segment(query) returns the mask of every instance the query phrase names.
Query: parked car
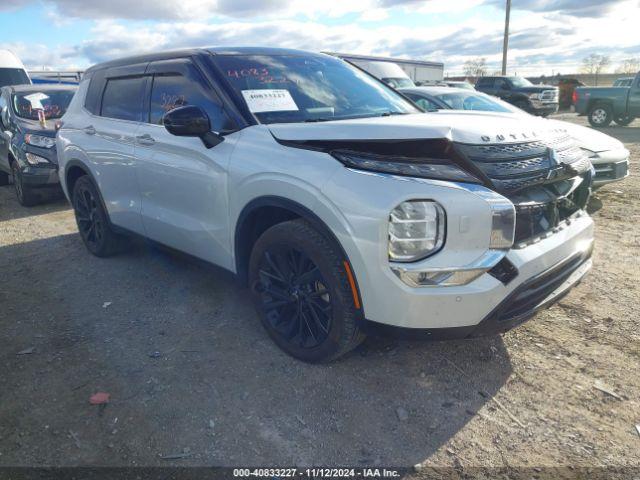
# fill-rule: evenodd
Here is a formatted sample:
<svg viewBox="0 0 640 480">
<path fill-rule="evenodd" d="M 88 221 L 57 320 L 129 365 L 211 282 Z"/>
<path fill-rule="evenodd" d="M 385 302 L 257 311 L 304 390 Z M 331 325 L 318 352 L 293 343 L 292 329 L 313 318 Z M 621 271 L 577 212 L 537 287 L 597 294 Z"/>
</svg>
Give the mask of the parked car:
<svg viewBox="0 0 640 480">
<path fill-rule="evenodd" d="M 58 171 L 55 142 L 55 121 L 64 114 L 75 92 L 76 87 L 62 86 L 19 85 L 0 88 L 0 185 L 6 185 L 12 177 L 18 201 L 25 206 L 32 206 L 40 201 L 42 193 L 53 188 L 59 188 Z"/>
<path fill-rule="evenodd" d="M 31 82 L 23 64 L 17 56 L 12 52 L 8 50 L 4 50 L 0 49 L 0 86 L 30 84 Z"/>
<path fill-rule="evenodd" d="M 606 127 L 614 120 L 619 126 L 627 126 L 636 118 L 640 116 L 640 73 L 639 71 L 630 87 L 583 87 L 575 89 L 574 96 L 575 111 L 580 115 L 587 115 L 590 124 L 595 127 Z"/>
<path fill-rule="evenodd" d="M 489 77 L 480 77 L 475 86 L 476 90 L 492 95 L 496 96 L 529 113 L 542 116 L 547 116 L 558 111 L 559 105 L 559 93 L 557 87 L 542 85 L 535 85 L 525 78 L 513 76 L 509 77 L 505 76 L 491 76 Z"/>
<path fill-rule="evenodd" d="M 497 334 L 520 324 L 567 292 L 590 268 L 594 224 L 584 209 L 590 192 L 591 167 L 582 150 L 564 132 L 527 119 L 497 116 L 480 123 L 468 115 L 426 115 L 392 88 L 337 58 L 295 50 L 260 48 L 211 48 L 151 54 L 104 63 L 88 69 L 57 136 L 62 188 L 73 206 L 82 241 L 93 255 L 106 256 L 119 251 L 124 233 L 133 232 L 228 269 L 247 285 L 264 327 L 277 345 L 292 356 L 312 363 L 337 358 L 360 343 L 371 323 L 429 332 L 434 339 Z"/>
<path fill-rule="evenodd" d="M 619 140 L 598 131 L 568 122 L 548 119 L 539 119 L 544 122 L 554 122 L 560 128 L 565 130 L 587 154 L 595 170 L 593 186 L 597 188 L 606 184 L 621 180 L 628 176 L 630 153 Z M 425 111 L 452 110 L 476 111 L 511 114 L 531 117 L 527 113 L 495 97 L 478 92 L 442 87 L 416 87 L 411 89 L 399 89 L 400 92 L 412 100 Z"/>
<path fill-rule="evenodd" d="M 613 83 L 612 87 L 629 87 L 633 84 L 634 77 L 624 77 L 622 78 L 616 79 Z"/>
<path fill-rule="evenodd" d="M 470 83 L 465 81 L 454 81 L 444 80 L 443 84 L 450 87 L 471 90 L 475 90 L 475 86 Z"/>
</svg>

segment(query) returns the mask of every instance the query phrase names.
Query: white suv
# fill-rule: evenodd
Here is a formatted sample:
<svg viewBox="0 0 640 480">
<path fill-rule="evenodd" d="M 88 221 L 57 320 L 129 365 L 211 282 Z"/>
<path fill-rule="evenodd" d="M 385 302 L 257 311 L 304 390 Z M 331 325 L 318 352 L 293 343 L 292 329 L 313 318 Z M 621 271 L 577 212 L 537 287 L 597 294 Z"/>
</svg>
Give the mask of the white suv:
<svg viewBox="0 0 640 480">
<path fill-rule="evenodd" d="M 368 328 L 377 324 L 425 331 L 434 338 L 497 334 L 521 323 L 576 284 L 590 267 L 594 225 L 584 210 L 590 191 L 592 170 L 587 158 L 566 134 L 537 119 L 423 113 L 406 98 L 359 69 L 331 56 L 291 50 L 254 48 L 189 50 L 142 56 L 100 64 L 88 70 L 65 116 L 57 137 L 61 185 L 74 208 L 81 237 L 90 252 L 101 257 L 117 252 L 126 233 L 138 234 L 228 269 L 248 285 L 266 330 L 284 351 L 304 361 L 327 361 L 343 354 L 359 344 Z"/>
</svg>

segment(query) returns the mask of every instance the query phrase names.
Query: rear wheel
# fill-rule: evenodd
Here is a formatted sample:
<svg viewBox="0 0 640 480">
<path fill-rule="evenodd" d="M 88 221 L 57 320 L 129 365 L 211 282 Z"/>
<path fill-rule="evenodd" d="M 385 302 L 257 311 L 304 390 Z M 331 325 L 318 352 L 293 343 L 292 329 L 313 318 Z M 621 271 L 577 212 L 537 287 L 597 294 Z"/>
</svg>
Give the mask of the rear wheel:
<svg viewBox="0 0 640 480">
<path fill-rule="evenodd" d="M 13 160 L 12 167 L 12 171 L 14 187 L 18 201 L 22 205 L 28 207 L 36 205 L 39 201 L 39 197 L 31 188 L 24 184 L 21 171 L 17 162 Z"/>
<path fill-rule="evenodd" d="M 93 254 L 99 257 L 105 257 L 110 256 L 120 251 L 124 244 L 125 238 L 115 233 L 110 225 L 107 214 L 102 204 L 97 188 L 89 176 L 82 176 L 75 182 L 72 199 L 77 225 L 82 239 L 87 249 Z"/>
<path fill-rule="evenodd" d="M 598 104 L 593 107 L 589 112 L 588 116 L 588 120 L 591 126 L 598 128 L 605 127 L 609 125 L 613 119 L 612 110 L 610 106 L 602 104 Z"/>
<path fill-rule="evenodd" d="M 365 338 L 360 329 L 359 302 L 349 267 L 339 250 L 314 228 L 303 220 L 294 220 L 275 225 L 266 231 L 256 242 L 251 255 L 249 273 L 253 299 L 265 329 L 278 346 L 291 356 L 307 362 L 326 362 L 339 357 L 357 346 Z"/>
<path fill-rule="evenodd" d="M 618 116 L 614 118 L 615 123 L 620 126 L 627 126 L 632 123 L 635 119 L 634 117 L 628 116 Z"/>
</svg>

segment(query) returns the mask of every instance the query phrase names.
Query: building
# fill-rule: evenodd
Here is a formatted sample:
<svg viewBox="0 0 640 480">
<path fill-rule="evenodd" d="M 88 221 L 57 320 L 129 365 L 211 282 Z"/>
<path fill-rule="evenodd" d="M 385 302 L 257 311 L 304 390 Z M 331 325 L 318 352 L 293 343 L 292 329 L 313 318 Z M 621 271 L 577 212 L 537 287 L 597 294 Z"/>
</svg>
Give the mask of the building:
<svg viewBox="0 0 640 480">
<path fill-rule="evenodd" d="M 351 62 L 368 71 L 366 64 L 376 62 L 395 63 L 400 67 L 415 84 L 430 83 L 436 83 L 443 80 L 444 72 L 444 64 L 441 62 L 385 57 L 372 56 L 331 52 L 324 52 Z"/>
</svg>

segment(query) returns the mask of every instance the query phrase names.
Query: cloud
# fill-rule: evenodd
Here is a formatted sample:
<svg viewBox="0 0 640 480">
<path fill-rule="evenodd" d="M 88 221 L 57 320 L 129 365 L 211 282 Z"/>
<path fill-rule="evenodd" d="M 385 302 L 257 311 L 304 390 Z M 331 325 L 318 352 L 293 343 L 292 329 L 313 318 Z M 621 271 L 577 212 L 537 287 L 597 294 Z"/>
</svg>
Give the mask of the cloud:
<svg viewBox="0 0 640 480">
<path fill-rule="evenodd" d="M 610 12 L 616 7 L 626 2 L 628 0 L 518 0 L 512 3 L 512 9 L 532 11 L 533 12 L 552 12 L 565 15 L 569 15 L 581 17 L 598 17 L 606 14 Z M 505 0 L 489 0 L 485 3 L 503 9 L 505 5 Z M 636 7 L 640 8 L 640 1 L 636 2 Z"/>
</svg>

